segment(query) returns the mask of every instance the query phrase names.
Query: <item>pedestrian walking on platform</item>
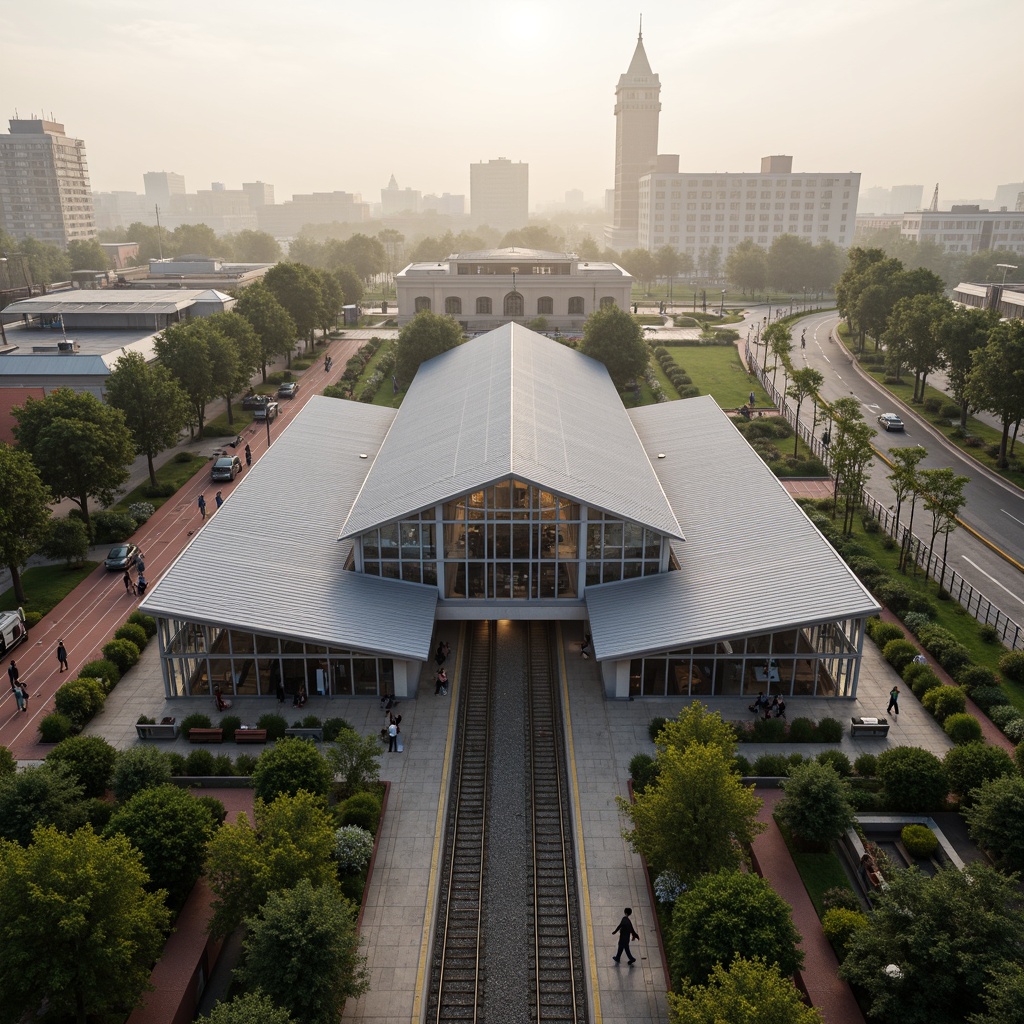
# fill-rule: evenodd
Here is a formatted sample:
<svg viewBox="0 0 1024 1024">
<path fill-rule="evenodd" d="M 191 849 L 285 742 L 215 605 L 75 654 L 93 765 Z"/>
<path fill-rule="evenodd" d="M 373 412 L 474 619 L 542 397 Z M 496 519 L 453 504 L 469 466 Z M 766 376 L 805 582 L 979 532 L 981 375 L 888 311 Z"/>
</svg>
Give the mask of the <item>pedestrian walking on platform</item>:
<svg viewBox="0 0 1024 1024">
<path fill-rule="evenodd" d="M 448 679 L 445 671 L 442 666 L 438 671 L 436 676 L 435 695 L 446 695 Z"/>
<path fill-rule="evenodd" d="M 886 709 L 887 713 L 893 713 L 898 719 L 899 711 L 899 706 L 898 702 L 900 694 L 899 687 L 894 685 L 889 695 L 889 702 Z"/>
<path fill-rule="evenodd" d="M 636 961 L 630 950 L 630 939 L 640 939 L 632 924 L 631 920 L 632 908 L 626 907 L 622 918 L 618 926 L 613 930 L 613 934 L 619 934 L 617 953 L 613 957 L 614 962 L 619 963 L 624 952 L 629 964 L 633 965 Z"/>
<path fill-rule="evenodd" d="M 60 667 L 60 672 L 62 673 L 68 669 L 68 657 L 66 649 L 62 639 L 58 641 L 58 646 L 56 654 Z"/>
</svg>

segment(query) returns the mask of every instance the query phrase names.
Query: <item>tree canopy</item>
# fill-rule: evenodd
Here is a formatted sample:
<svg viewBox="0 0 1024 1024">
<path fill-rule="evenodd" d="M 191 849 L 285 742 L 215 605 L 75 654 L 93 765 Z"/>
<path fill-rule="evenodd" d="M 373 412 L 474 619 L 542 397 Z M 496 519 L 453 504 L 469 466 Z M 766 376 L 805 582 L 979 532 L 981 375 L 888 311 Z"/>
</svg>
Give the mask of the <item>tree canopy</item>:
<svg viewBox="0 0 1024 1024">
<path fill-rule="evenodd" d="M 255 992 L 237 996 L 227 1002 L 218 1002 L 209 1014 L 196 1018 L 196 1024 L 298 1024 L 287 1009 L 275 1005 L 269 997 L 261 992 Z"/>
<path fill-rule="evenodd" d="M 1004 775 L 985 782 L 972 795 L 971 806 L 964 810 L 971 837 L 991 853 L 1006 871 L 1024 871 L 1024 778 L 1014 775 Z"/>
<path fill-rule="evenodd" d="M 1010 427 L 1024 419 L 1024 321 L 1014 320 L 994 324 L 989 331 L 986 344 L 972 352 L 973 365 L 968 377 L 966 395 L 972 406 L 992 412 L 1001 422 L 1002 428 L 998 464 L 1002 469 L 1008 465 L 1007 450 Z"/>
<path fill-rule="evenodd" d="M 40 765 L 27 767 L 20 771 L 0 776 L 0 840 L 9 840 L 26 847 L 31 840 L 33 829 L 38 825 L 51 825 L 63 831 L 69 831 L 84 824 L 86 819 L 83 787 L 68 766 L 50 760 Z"/>
<path fill-rule="evenodd" d="M 259 340 L 259 362 L 264 382 L 267 378 L 267 364 L 278 356 L 290 353 L 297 336 L 297 327 L 291 316 L 269 288 L 262 281 L 254 283 L 243 290 L 232 311 L 248 319 Z"/>
<path fill-rule="evenodd" d="M 0 442 L 0 562 L 10 571 L 16 600 L 23 605 L 26 599 L 20 570 L 45 541 L 48 535 L 51 510 L 49 505 L 51 497 L 30 455 Z"/>
<path fill-rule="evenodd" d="M 630 313 L 613 305 L 592 312 L 585 322 L 580 351 L 605 365 L 615 386 L 621 389 L 630 381 L 642 379 L 649 362 L 650 354 L 640 325 Z"/>
<path fill-rule="evenodd" d="M 261 753 L 252 775 L 254 791 L 257 797 L 269 803 L 282 794 L 293 796 L 301 790 L 326 799 L 333 782 L 333 773 L 330 764 L 312 740 L 295 737 L 285 737 Z"/>
<path fill-rule="evenodd" d="M 264 284 L 288 313 L 295 325 L 298 337 L 310 338 L 318 322 L 321 297 L 318 281 L 311 268 L 303 263 L 291 262 L 282 262 L 271 268 L 263 278 Z"/>
<path fill-rule="evenodd" d="M 792 768 L 784 786 L 785 796 L 776 809 L 776 816 L 787 825 L 796 837 L 811 844 L 824 846 L 837 839 L 854 824 L 855 814 L 849 798 L 849 787 L 830 764 L 814 761 L 806 761 Z"/>
<path fill-rule="evenodd" d="M 423 310 L 415 315 L 399 332 L 396 350 L 396 374 L 402 386 L 408 388 L 421 363 L 461 344 L 463 340 L 462 328 L 454 318 L 427 310 Z"/>
</svg>

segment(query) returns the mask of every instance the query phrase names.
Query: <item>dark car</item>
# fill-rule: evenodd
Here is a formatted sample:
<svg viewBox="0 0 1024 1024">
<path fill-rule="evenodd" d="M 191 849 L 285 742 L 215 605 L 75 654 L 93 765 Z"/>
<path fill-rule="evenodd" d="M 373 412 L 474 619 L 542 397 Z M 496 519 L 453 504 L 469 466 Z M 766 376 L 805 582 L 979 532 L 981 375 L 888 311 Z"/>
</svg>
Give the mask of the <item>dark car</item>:
<svg viewBox="0 0 1024 1024">
<path fill-rule="evenodd" d="M 294 398 L 299 388 L 299 382 L 285 382 L 280 385 L 277 391 L 277 396 L 281 398 Z"/>
<path fill-rule="evenodd" d="M 211 479 L 214 481 L 233 481 L 242 471 L 242 467 L 241 462 L 238 456 L 224 456 L 216 460 L 211 471 Z"/>
<path fill-rule="evenodd" d="M 260 408 L 272 400 L 270 396 L 255 393 L 251 393 L 242 398 L 242 409 L 251 411 Z"/>
<path fill-rule="evenodd" d="M 273 421 L 279 413 L 280 408 L 277 402 L 271 401 L 257 407 L 254 413 L 254 420 L 268 420 Z"/>
<path fill-rule="evenodd" d="M 904 423 L 898 415 L 893 413 L 883 413 L 878 418 L 878 422 L 887 432 L 892 431 L 904 431 Z"/>
<path fill-rule="evenodd" d="M 134 544 L 129 543 L 115 546 L 109 552 L 104 562 L 105 568 L 110 571 L 123 571 L 132 567 L 136 564 L 140 555 L 140 549 Z"/>
</svg>

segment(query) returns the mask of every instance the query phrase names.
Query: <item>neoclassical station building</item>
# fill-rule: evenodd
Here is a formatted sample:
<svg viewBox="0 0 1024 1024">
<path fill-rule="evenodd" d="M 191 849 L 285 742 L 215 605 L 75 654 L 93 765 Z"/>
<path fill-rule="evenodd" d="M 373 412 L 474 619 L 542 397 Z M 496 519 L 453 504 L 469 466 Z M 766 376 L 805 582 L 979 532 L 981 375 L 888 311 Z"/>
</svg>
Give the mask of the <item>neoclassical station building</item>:
<svg viewBox="0 0 1024 1024">
<path fill-rule="evenodd" d="M 581 332 L 586 318 L 596 309 L 613 304 L 628 309 L 633 278 L 616 263 L 582 260 L 575 254 L 509 247 L 450 255 L 445 261 L 410 264 L 395 276 L 400 325 L 404 325 L 417 313 L 425 309 L 455 317 L 467 332 L 487 331 L 511 321 L 526 324 L 542 316 L 552 331 Z"/>
<path fill-rule="evenodd" d="M 312 398 L 146 597 L 141 607 L 157 618 L 167 696 L 206 694 L 218 683 L 228 693 L 273 696 L 278 684 L 342 698 L 391 692 L 411 698 L 429 672 L 437 620 L 558 619 L 577 636 L 592 632 L 595 667 L 607 697 L 740 695 L 758 691 L 854 697 L 866 622 L 879 606 L 709 397 L 626 410 L 603 364 L 511 322 L 422 364 L 399 410 L 322 397 Z"/>
</svg>

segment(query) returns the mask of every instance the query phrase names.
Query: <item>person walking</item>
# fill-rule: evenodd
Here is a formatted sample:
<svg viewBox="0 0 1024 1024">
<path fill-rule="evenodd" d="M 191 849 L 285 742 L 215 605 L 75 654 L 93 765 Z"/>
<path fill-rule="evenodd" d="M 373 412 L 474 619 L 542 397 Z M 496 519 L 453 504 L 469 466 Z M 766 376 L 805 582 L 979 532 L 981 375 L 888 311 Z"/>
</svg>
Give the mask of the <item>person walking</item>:
<svg viewBox="0 0 1024 1024">
<path fill-rule="evenodd" d="M 127 594 L 131 596 L 135 594 L 136 590 L 134 582 L 128 569 L 126 569 L 122 577 L 125 588 Z"/>
<path fill-rule="evenodd" d="M 219 489 L 216 493 L 215 499 L 217 508 L 218 510 L 223 505 L 224 499 L 220 490 Z"/>
<path fill-rule="evenodd" d="M 244 453 L 246 465 L 247 468 L 251 467 L 252 461 L 252 454 L 251 449 L 248 443 L 245 446 Z"/>
<path fill-rule="evenodd" d="M 397 752 L 397 745 L 398 727 L 395 721 L 392 721 L 388 727 L 388 752 Z"/>
<path fill-rule="evenodd" d="M 446 695 L 448 679 L 445 671 L 443 667 L 438 669 L 436 677 L 435 695 Z"/>
<path fill-rule="evenodd" d="M 12 692 L 17 688 L 20 673 L 15 660 L 12 659 L 8 668 L 8 673 Z"/>
<path fill-rule="evenodd" d="M 21 703 L 21 710 L 27 713 L 29 700 L 29 692 L 26 683 L 20 681 L 18 685 L 22 699 Z"/>
<path fill-rule="evenodd" d="M 756 404 L 755 398 L 755 394 L 752 390 L 749 394 L 749 405 L 752 410 Z"/>
<path fill-rule="evenodd" d="M 898 719 L 899 711 L 899 706 L 898 702 L 900 693 L 898 686 L 894 685 L 889 695 L 889 701 L 886 709 L 887 713 L 893 713 Z"/>
<path fill-rule="evenodd" d="M 19 685 L 14 685 L 12 688 L 16 702 L 18 712 L 21 712 L 25 710 L 25 702 L 23 693 Z"/>
<path fill-rule="evenodd" d="M 60 672 L 62 673 L 68 669 L 68 657 L 66 648 L 61 638 L 58 642 L 58 646 L 56 654 L 60 667 Z"/>
<path fill-rule="evenodd" d="M 581 657 L 585 660 L 589 660 L 592 641 L 592 637 L 590 632 L 585 632 L 583 640 L 581 644 Z"/>
<path fill-rule="evenodd" d="M 201 493 L 198 498 L 197 505 L 203 520 L 206 518 L 206 502 L 205 495 Z"/>
<path fill-rule="evenodd" d="M 633 926 L 631 920 L 632 908 L 626 907 L 622 918 L 618 926 L 612 932 L 619 935 L 617 952 L 613 957 L 614 962 L 619 963 L 624 952 L 629 964 L 633 965 L 636 961 L 630 950 L 630 940 L 640 938 Z"/>
<path fill-rule="evenodd" d="M 447 659 L 450 649 L 449 645 L 440 640 L 435 655 L 435 661 L 439 669 L 443 666 Z"/>
</svg>

